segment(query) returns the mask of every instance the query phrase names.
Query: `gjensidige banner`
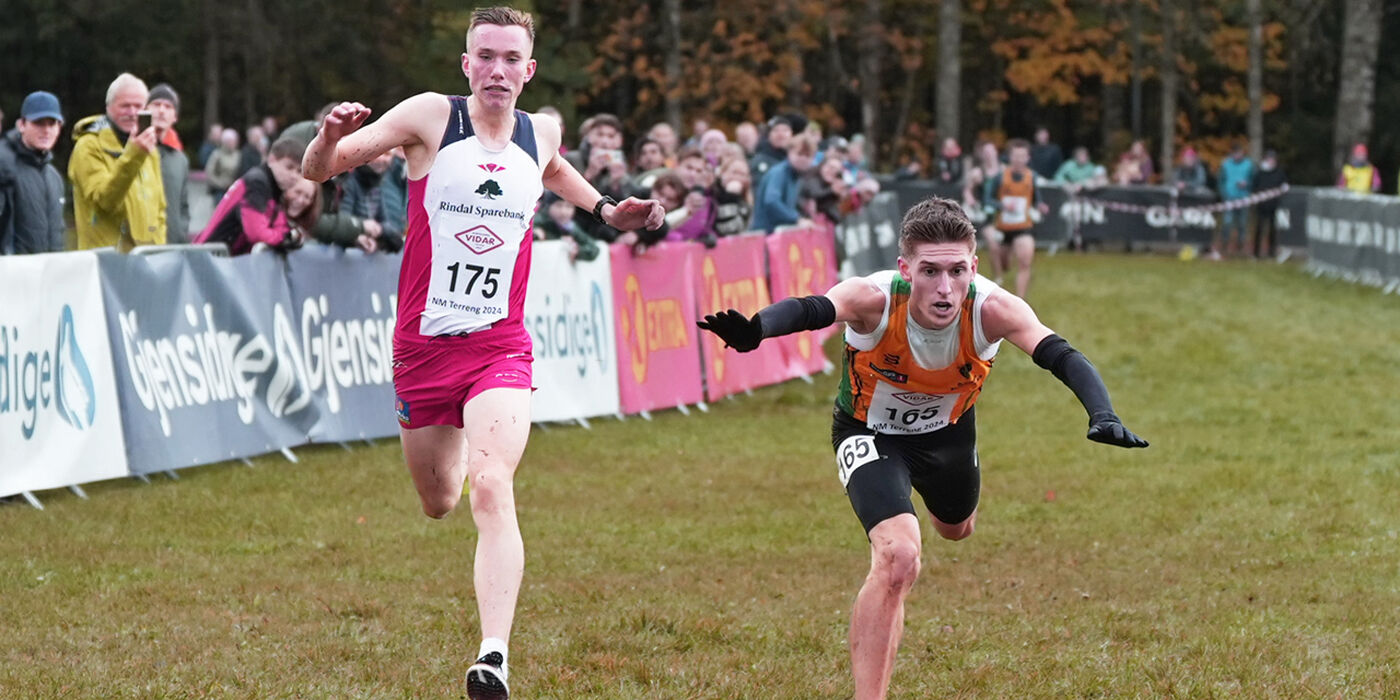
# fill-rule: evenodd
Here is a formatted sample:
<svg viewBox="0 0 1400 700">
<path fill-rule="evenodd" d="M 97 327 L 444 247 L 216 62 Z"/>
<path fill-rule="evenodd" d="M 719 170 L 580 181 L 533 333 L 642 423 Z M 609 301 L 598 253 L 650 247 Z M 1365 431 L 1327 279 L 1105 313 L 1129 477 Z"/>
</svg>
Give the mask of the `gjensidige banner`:
<svg viewBox="0 0 1400 700">
<path fill-rule="evenodd" d="M 525 321 L 533 342 L 533 376 L 532 421 L 559 421 L 619 413 L 618 361 L 615 343 L 611 256 L 603 255 L 592 261 L 571 260 L 568 246 L 564 241 L 535 242 L 531 260 L 531 275 L 525 303 Z"/>
<path fill-rule="evenodd" d="M 0 307 L 0 496 L 83 483 L 128 475 L 127 464 L 103 306 L 97 256 L 89 251 L 72 253 L 0 257 Z"/>
<path fill-rule="evenodd" d="M 290 310 L 296 331 L 289 358 L 297 379 L 322 407 L 308 437 L 314 442 L 330 442 L 398 435 L 398 424 L 394 411 L 395 396 L 392 384 L 392 338 L 396 319 L 397 289 L 400 255 L 365 254 L 356 249 L 348 250 L 333 246 L 309 245 L 286 256 L 292 305 Z"/>
<path fill-rule="evenodd" d="M 142 473 L 210 463 L 259 454 L 305 443 L 322 411 L 298 366 L 299 337 L 282 257 L 271 253 L 219 259 L 202 252 L 172 252 L 151 256 L 102 255 L 100 259 L 107 317 L 131 472 Z"/>
</svg>

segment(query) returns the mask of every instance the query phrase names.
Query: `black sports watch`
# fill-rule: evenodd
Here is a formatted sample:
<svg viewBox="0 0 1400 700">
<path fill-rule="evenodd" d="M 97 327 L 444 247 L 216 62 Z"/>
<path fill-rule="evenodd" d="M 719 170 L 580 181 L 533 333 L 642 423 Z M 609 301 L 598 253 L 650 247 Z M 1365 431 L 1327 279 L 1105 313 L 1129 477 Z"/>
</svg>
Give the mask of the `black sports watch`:
<svg viewBox="0 0 1400 700">
<path fill-rule="evenodd" d="M 612 197 L 607 195 L 603 195 L 594 206 L 592 210 L 593 217 L 600 223 L 607 225 L 607 223 L 602 216 L 602 209 L 607 204 L 617 205 L 619 203 Z"/>
</svg>

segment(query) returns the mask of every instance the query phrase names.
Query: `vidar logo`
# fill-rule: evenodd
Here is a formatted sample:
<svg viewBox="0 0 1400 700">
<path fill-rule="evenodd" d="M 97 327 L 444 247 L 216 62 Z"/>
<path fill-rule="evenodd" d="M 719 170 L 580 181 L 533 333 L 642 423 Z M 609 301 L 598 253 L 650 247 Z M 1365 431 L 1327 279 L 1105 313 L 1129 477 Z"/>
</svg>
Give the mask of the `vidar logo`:
<svg viewBox="0 0 1400 700">
<path fill-rule="evenodd" d="M 915 392 L 899 392 L 892 395 L 899 400 L 909 405 L 917 407 L 938 400 L 939 397 L 931 395 Z"/>
<path fill-rule="evenodd" d="M 475 194 L 482 195 L 489 199 L 492 199 L 503 194 L 501 187 L 494 179 L 488 179 L 476 189 Z M 478 167 L 492 174 L 505 170 L 504 166 L 500 166 L 493 163 L 479 164 Z"/>
<path fill-rule="evenodd" d="M 460 242 L 475 253 L 479 255 L 499 247 L 504 244 L 504 240 L 484 225 L 478 225 L 454 235 Z"/>
</svg>

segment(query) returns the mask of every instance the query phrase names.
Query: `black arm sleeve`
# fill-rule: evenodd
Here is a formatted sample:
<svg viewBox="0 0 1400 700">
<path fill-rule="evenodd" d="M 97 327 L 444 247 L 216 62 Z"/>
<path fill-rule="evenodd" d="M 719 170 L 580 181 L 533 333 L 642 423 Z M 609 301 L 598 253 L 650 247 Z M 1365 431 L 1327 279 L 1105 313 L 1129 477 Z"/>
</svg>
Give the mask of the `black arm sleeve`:
<svg viewBox="0 0 1400 700">
<path fill-rule="evenodd" d="M 763 338 L 780 336 L 807 330 L 816 330 L 830 326 L 835 322 L 836 314 L 833 302 L 825 296 L 816 295 L 799 298 L 791 297 L 765 307 L 754 316 Z"/>
<path fill-rule="evenodd" d="M 1084 355 L 1075 349 L 1060 336 L 1053 334 L 1040 341 L 1032 354 L 1033 361 L 1039 366 L 1049 371 L 1073 391 L 1089 415 L 1091 425 L 1101 418 L 1111 417 L 1116 420 L 1107 389 L 1096 369 Z"/>
</svg>

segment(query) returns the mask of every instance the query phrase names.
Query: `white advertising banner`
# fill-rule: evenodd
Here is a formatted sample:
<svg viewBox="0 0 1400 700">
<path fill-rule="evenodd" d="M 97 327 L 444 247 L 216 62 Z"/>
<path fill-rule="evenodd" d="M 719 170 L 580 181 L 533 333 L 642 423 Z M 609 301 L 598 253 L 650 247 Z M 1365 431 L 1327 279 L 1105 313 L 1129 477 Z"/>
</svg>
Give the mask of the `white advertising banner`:
<svg viewBox="0 0 1400 700">
<path fill-rule="evenodd" d="M 563 240 L 534 243 L 531 264 L 531 274 L 525 306 L 525 322 L 533 340 L 533 383 L 536 388 L 532 403 L 532 421 L 562 421 L 618 413 L 620 405 L 610 259 L 606 252 L 593 261 L 571 261 L 568 243 Z"/>
<path fill-rule="evenodd" d="M 0 257 L 0 496 L 125 476 L 129 474 L 110 351 L 97 256 L 89 251 L 57 254 Z"/>
</svg>

